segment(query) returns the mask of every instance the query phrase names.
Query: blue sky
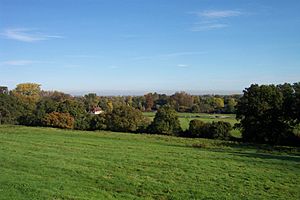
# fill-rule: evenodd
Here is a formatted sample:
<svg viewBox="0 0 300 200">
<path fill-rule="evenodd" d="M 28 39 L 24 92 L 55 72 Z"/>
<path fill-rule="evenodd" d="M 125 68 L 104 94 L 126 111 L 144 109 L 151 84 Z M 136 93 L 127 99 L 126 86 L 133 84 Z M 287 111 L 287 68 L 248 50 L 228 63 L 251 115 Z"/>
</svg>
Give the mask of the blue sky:
<svg viewBox="0 0 300 200">
<path fill-rule="evenodd" d="M 49 1 L 37 0 L 0 0 L 0 85 L 7 85 L 11 90 L 17 84 L 23 82 L 36 82 L 41 84 L 43 89 L 52 90 L 60 90 L 74 93 L 78 92 L 119 91 L 183 91 L 241 91 L 252 83 L 262 84 L 269 83 L 300 82 L 300 0 L 294 0 L 183 0 L 53 0 Z"/>
</svg>

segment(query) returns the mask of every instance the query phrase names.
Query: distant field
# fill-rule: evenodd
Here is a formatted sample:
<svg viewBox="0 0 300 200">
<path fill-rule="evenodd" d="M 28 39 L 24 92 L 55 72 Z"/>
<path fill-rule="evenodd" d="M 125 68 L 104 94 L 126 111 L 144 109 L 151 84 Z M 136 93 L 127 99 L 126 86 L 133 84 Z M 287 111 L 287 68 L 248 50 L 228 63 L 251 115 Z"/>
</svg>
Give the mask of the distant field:
<svg viewBox="0 0 300 200">
<path fill-rule="evenodd" d="M 300 156 L 299 149 L 286 147 L 277 147 L 275 152 L 272 147 L 264 146 L 241 145 L 237 143 L 203 139 L 189 139 L 163 136 L 107 132 L 103 131 L 99 132 L 70 131 L 46 128 L 34 128 L 18 126 L 0 126 L 0 199 L 131 199 L 282 199 L 286 200 L 300 199 Z"/>
<path fill-rule="evenodd" d="M 239 122 L 235 119 L 235 115 L 233 114 L 216 114 L 196 113 L 178 113 L 178 114 L 182 129 L 184 130 L 188 129 L 190 121 L 196 119 L 201 120 L 205 122 L 220 121 L 225 121 L 231 123 L 232 127 L 235 123 Z M 152 120 L 154 118 L 155 114 L 155 112 L 144 112 L 143 114 L 148 117 Z M 240 131 L 236 130 L 232 130 L 230 134 L 236 137 L 241 137 L 241 135 Z"/>
</svg>

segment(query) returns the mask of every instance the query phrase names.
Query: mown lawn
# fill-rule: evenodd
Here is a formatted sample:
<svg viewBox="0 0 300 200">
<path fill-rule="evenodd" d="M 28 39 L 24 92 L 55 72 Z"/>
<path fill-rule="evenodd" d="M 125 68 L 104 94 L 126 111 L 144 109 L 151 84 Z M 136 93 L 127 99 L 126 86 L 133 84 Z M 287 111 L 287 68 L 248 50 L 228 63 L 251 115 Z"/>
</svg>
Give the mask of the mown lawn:
<svg viewBox="0 0 300 200">
<path fill-rule="evenodd" d="M 126 133 L 70 131 L 46 128 L 34 128 L 18 126 L 0 126 L 0 199 L 131 199 L 285 199 L 300 199 L 300 154 L 298 148 L 261 146 L 245 145 L 236 143 L 201 139 L 190 139 L 153 135 L 130 134 Z"/>
</svg>

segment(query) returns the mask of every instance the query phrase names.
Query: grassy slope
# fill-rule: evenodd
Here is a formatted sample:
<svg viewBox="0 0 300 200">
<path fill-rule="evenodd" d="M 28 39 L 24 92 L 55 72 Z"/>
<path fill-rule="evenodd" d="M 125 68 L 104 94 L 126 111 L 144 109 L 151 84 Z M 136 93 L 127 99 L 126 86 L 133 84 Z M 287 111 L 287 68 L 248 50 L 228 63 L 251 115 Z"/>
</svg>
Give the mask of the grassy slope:
<svg viewBox="0 0 300 200">
<path fill-rule="evenodd" d="M 241 147 L 235 143 L 198 139 L 188 139 L 160 136 L 105 132 L 89 132 L 71 131 L 43 128 L 33 128 L 17 126 L 0 126 L 0 199 L 134 199 L 138 198 L 155 199 L 289 199 L 300 199 L 300 157 L 297 149 L 297 154 L 267 153 L 251 146 Z"/>
</svg>

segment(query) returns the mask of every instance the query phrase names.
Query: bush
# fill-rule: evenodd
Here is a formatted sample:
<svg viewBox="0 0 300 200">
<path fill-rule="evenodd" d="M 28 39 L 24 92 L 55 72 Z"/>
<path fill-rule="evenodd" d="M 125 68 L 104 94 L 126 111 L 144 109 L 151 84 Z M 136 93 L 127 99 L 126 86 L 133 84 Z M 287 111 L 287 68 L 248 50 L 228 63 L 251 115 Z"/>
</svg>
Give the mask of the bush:
<svg viewBox="0 0 300 200">
<path fill-rule="evenodd" d="M 73 129 L 74 125 L 74 119 L 69 113 L 65 113 L 54 112 L 47 114 L 46 114 L 42 121 L 43 125 L 46 126 L 59 128 L 72 129 Z"/>
<path fill-rule="evenodd" d="M 86 113 L 76 117 L 75 119 L 74 117 L 74 129 L 79 130 L 89 130 L 91 129 L 90 124 L 91 124 L 92 116 L 90 114 Z"/>
<path fill-rule="evenodd" d="M 112 112 L 107 115 L 106 119 L 106 123 L 108 130 L 114 131 L 125 132 L 135 132 L 139 131 L 140 128 L 144 126 L 144 123 L 146 120 L 142 113 L 142 112 L 127 105 L 120 105 L 122 106 L 115 107 L 112 111 Z"/>
<path fill-rule="evenodd" d="M 182 131 L 179 120 L 177 114 L 175 110 L 169 106 L 162 106 L 157 112 L 152 123 L 151 124 L 148 129 L 148 132 L 156 134 L 173 135 L 177 135 Z"/>
<path fill-rule="evenodd" d="M 204 123 L 203 121 L 197 120 L 191 120 L 190 123 L 188 132 L 186 135 L 186 136 L 191 137 L 198 138 L 196 137 L 215 139 L 220 139 L 225 140 L 229 139 L 230 135 L 230 130 L 232 130 L 232 127 L 230 123 L 221 121 L 209 123 Z"/>
<path fill-rule="evenodd" d="M 201 137 L 205 138 L 208 131 L 207 129 L 209 124 L 206 123 L 200 120 L 191 120 L 189 124 L 189 132 L 188 130 L 187 136 L 190 137 L 196 138 Z"/>
<path fill-rule="evenodd" d="M 230 135 L 230 131 L 232 130 L 232 127 L 230 123 L 221 121 L 217 121 L 219 122 L 212 122 L 209 126 L 209 138 L 216 139 L 220 139 L 225 140 L 229 139 Z"/>
<path fill-rule="evenodd" d="M 15 97 L 11 95 L 4 94 L 0 94 L 0 124 L 18 124 L 18 119 L 24 112 L 24 107 L 20 101 Z"/>
<path fill-rule="evenodd" d="M 105 130 L 107 128 L 106 123 L 105 115 L 101 114 L 99 115 L 95 115 L 91 117 L 90 124 L 90 130 Z"/>
</svg>

